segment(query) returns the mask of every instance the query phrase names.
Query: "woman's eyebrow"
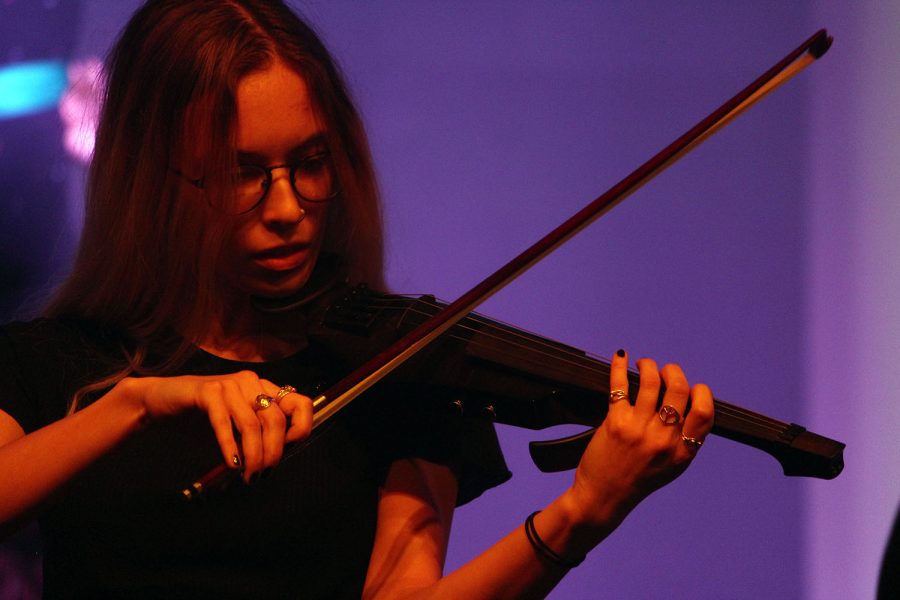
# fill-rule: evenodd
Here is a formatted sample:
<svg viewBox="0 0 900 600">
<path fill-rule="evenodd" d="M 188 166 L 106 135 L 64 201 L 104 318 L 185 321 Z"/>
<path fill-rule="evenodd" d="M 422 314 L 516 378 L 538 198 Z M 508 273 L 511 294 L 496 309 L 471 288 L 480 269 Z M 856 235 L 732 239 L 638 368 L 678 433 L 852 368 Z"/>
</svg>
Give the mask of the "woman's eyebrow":
<svg viewBox="0 0 900 600">
<path fill-rule="evenodd" d="M 319 146 L 327 146 L 326 137 L 324 133 L 318 133 L 311 136 L 287 152 L 286 156 L 292 159 L 303 156 L 310 150 Z M 269 159 L 261 153 L 241 150 L 237 150 L 237 156 L 238 162 L 242 164 L 265 164 Z"/>
<path fill-rule="evenodd" d="M 324 133 L 319 133 L 312 136 L 295 148 L 288 152 L 289 157 L 294 158 L 306 154 L 313 149 L 319 150 L 319 147 L 323 147 L 327 145 L 326 138 Z"/>
</svg>

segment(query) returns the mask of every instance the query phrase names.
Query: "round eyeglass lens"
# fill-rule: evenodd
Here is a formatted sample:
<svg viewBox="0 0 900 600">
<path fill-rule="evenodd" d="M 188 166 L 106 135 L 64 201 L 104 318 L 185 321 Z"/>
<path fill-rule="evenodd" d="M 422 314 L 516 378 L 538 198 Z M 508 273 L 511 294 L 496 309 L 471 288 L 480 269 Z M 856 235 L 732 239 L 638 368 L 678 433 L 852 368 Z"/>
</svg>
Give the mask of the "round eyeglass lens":
<svg viewBox="0 0 900 600">
<path fill-rule="evenodd" d="M 251 211 L 264 199 L 272 182 L 272 170 L 282 168 L 290 168 L 291 183 L 295 193 L 304 200 L 312 202 L 320 202 L 328 200 L 336 196 L 338 190 L 337 181 L 333 165 L 327 155 L 323 154 L 307 158 L 295 165 L 282 165 L 267 168 L 256 165 L 241 165 L 238 171 L 235 184 L 236 202 L 234 212 L 238 214 Z"/>
<path fill-rule="evenodd" d="M 263 198 L 268 188 L 269 184 L 268 173 L 264 168 L 252 165 L 242 165 L 238 172 L 236 180 L 236 203 L 234 209 L 235 213 L 242 213 L 252 210 Z"/>
<path fill-rule="evenodd" d="M 293 186 L 298 195 L 307 200 L 315 202 L 327 200 L 335 196 L 337 191 L 336 178 L 333 165 L 328 154 L 318 154 L 307 158 L 292 167 Z"/>
</svg>

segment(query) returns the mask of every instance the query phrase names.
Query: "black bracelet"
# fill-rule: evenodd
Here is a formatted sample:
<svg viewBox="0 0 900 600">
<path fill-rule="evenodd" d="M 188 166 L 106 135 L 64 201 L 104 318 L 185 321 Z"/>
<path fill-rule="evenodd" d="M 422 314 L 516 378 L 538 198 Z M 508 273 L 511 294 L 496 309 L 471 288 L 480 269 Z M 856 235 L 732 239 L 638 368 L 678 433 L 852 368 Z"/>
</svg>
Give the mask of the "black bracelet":
<svg viewBox="0 0 900 600">
<path fill-rule="evenodd" d="M 540 538 L 534 524 L 534 517 L 541 511 L 535 511 L 528 516 L 524 526 L 527 539 L 538 555 L 546 559 L 555 565 L 568 569 L 576 567 L 584 561 L 585 557 L 584 555 L 574 558 L 565 557 L 557 553 L 553 550 Z"/>
</svg>

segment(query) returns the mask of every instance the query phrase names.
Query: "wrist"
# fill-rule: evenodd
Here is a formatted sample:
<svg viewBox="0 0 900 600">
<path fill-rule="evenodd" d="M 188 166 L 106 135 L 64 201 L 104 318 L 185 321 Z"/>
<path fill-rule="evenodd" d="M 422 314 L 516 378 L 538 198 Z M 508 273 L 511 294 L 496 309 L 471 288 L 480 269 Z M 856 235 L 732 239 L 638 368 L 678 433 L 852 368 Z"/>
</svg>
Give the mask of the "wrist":
<svg viewBox="0 0 900 600">
<path fill-rule="evenodd" d="M 573 538 L 579 541 L 579 546 L 586 545 L 595 546 L 608 536 L 624 519 L 633 507 L 631 503 L 607 497 L 587 494 L 576 485 L 569 488 L 559 497 L 558 502 L 561 509 L 570 525 Z"/>
<path fill-rule="evenodd" d="M 528 541 L 540 559 L 556 567 L 562 568 L 566 570 L 574 568 L 580 565 L 586 557 L 587 551 L 581 552 L 577 554 L 564 555 L 559 553 L 550 547 L 543 539 L 538 532 L 534 522 L 535 517 L 542 511 L 535 511 L 526 518 L 524 525 L 525 534 Z M 577 547 L 577 544 L 569 544 Z"/>
<path fill-rule="evenodd" d="M 135 422 L 137 428 L 141 428 L 150 422 L 150 412 L 147 407 L 145 391 L 146 378 L 140 378 L 126 377 L 116 383 L 110 392 L 111 400 L 115 401 L 117 405 L 125 407 L 132 411 Z"/>
</svg>

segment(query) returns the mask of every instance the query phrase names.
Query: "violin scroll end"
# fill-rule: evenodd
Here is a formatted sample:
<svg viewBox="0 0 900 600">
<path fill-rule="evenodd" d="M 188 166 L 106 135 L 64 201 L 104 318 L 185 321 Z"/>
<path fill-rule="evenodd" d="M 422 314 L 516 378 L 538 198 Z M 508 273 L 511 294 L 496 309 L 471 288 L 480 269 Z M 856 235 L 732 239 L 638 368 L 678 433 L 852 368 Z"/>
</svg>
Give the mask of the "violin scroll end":
<svg viewBox="0 0 900 600">
<path fill-rule="evenodd" d="M 804 430 L 791 441 L 789 446 L 781 451 L 773 454 L 780 463 L 786 476 L 802 476 L 828 480 L 834 479 L 840 475 L 844 467 L 843 452 L 846 447 L 844 443 Z M 792 427 L 800 427 L 792 424 Z"/>
</svg>

